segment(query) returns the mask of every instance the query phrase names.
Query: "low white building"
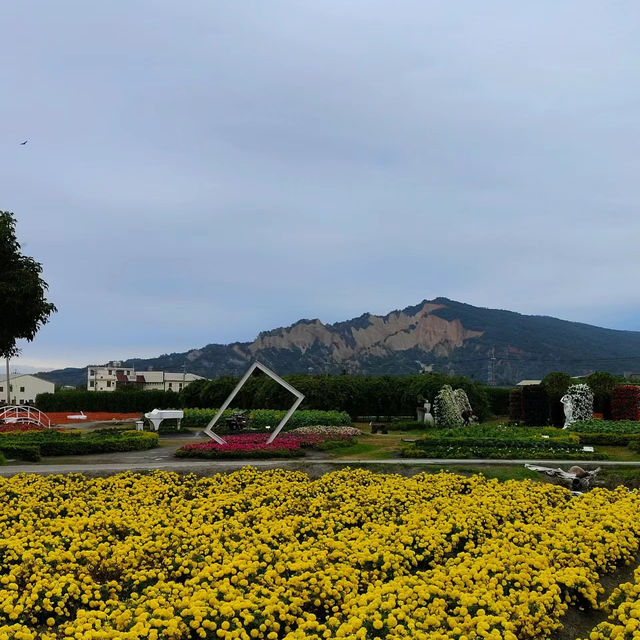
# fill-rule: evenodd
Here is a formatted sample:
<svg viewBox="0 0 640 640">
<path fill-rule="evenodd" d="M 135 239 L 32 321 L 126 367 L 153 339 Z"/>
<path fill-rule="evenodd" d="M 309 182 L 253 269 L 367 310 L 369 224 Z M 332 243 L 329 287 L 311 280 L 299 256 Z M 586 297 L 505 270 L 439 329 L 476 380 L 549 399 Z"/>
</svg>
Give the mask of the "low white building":
<svg viewBox="0 0 640 640">
<path fill-rule="evenodd" d="M 136 371 L 132 366 L 123 366 L 121 362 L 113 361 L 105 365 L 94 365 L 88 367 L 87 378 L 87 390 L 92 391 L 114 391 L 125 386 L 132 386 L 141 390 L 161 390 L 166 391 L 170 390 L 178 392 L 192 382 L 204 378 L 195 374 L 183 372 L 175 373 L 160 371 Z"/>
<path fill-rule="evenodd" d="M 14 374 L 9 376 L 9 388 L 11 404 L 18 405 L 33 404 L 37 395 L 43 393 L 52 393 L 56 390 L 54 383 L 42 379 L 36 376 L 27 374 Z M 0 375 L 0 405 L 6 404 L 7 390 L 7 384 L 6 375 Z"/>
</svg>

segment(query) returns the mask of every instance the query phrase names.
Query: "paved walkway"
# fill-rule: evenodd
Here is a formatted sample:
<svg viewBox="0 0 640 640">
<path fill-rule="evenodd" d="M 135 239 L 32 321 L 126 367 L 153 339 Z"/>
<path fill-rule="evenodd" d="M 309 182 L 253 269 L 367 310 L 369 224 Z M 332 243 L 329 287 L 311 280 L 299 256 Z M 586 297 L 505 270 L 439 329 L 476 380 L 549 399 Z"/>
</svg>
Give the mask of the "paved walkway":
<svg viewBox="0 0 640 640">
<path fill-rule="evenodd" d="M 284 468 L 301 469 L 325 465 L 329 471 L 334 467 L 357 466 L 384 466 L 409 467 L 436 466 L 447 467 L 451 466 L 502 465 L 520 466 L 526 463 L 555 467 L 564 467 L 576 465 L 583 467 L 631 467 L 640 468 L 640 461 L 590 461 L 568 460 L 499 460 L 477 459 L 385 459 L 378 460 L 336 459 L 253 460 L 227 460 L 223 461 L 184 459 L 172 459 L 164 456 L 154 460 L 142 458 L 140 460 L 130 459 L 124 462 L 90 462 L 74 461 L 63 464 L 37 463 L 11 463 L 0 467 L 0 476 L 8 477 L 20 473 L 54 474 L 75 473 L 84 473 L 90 475 L 108 475 L 119 472 L 161 470 L 187 473 L 192 472 L 202 475 L 231 471 L 246 466 L 269 469 L 274 468 Z"/>
</svg>

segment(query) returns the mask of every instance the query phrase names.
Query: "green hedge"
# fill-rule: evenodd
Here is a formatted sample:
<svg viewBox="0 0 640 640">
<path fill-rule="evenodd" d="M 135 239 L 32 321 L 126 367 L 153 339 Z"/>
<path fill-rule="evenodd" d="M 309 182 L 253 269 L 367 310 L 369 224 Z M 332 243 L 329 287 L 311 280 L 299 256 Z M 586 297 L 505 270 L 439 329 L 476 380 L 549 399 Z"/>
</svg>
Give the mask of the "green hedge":
<svg viewBox="0 0 640 640">
<path fill-rule="evenodd" d="M 634 442 L 640 441 L 640 434 L 610 433 L 579 433 L 580 444 L 592 445 L 626 446 Z"/>
<path fill-rule="evenodd" d="M 9 456 L 11 451 L 18 458 L 36 461 L 42 456 L 78 455 L 152 449 L 158 445 L 158 435 L 154 433 L 111 429 L 105 429 L 86 434 L 75 432 L 64 432 L 53 430 L 17 433 L 13 432 L 0 434 L 0 450 Z"/>
<path fill-rule="evenodd" d="M 102 392 L 80 391 L 62 391 L 54 393 L 37 394 L 35 401 L 37 408 L 45 412 L 72 411 L 100 411 L 129 413 L 150 411 L 156 408 L 161 409 L 180 408 L 182 400 L 179 394 L 172 391 L 124 391 Z"/>
<path fill-rule="evenodd" d="M 577 421 L 570 426 L 569 430 L 573 432 L 584 433 L 603 433 L 640 434 L 640 421 L 628 420 L 621 420 L 617 421 L 597 419 L 582 421 Z"/>
<path fill-rule="evenodd" d="M 304 426 L 320 425 L 339 426 L 349 426 L 351 422 L 350 415 L 344 412 L 312 410 L 298 410 L 291 417 L 286 426 L 286 430 L 292 429 Z M 263 428 L 267 426 L 276 427 L 288 410 L 257 409 L 250 412 L 253 426 Z M 217 409 L 185 409 L 185 415 L 182 424 L 186 427 L 205 427 L 217 412 Z M 225 432 L 225 418 L 232 416 L 233 410 L 227 409 L 219 420 L 215 427 L 215 431 Z"/>
<path fill-rule="evenodd" d="M 6 464 L 6 460 L 1 451 L 0 454 L 0 465 Z"/>
<path fill-rule="evenodd" d="M 261 450 L 259 449 L 246 451 L 242 450 L 222 449 L 200 450 L 190 450 L 178 449 L 175 454 L 176 457 L 183 458 L 218 459 L 256 459 L 285 458 L 304 457 L 305 453 L 303 449 L 292 450 L 287 448 L 279 449 Z"/>
<path fill-rule="evenodd" d="M 471 381 L 463 377 L 450 377 L 435 373 L 408 376 L 312 375 L 296 375 L 284 376 L 286 380 L 306 396 L 302 408 L 316 410 L 347 412 L 351 416 L 412 416 L 416 414 L 416 408 L 419 397 L 426 398 L 432 403 L 440 388 L 445 384 L 465 390 L 475 413 L 481 419 L 486 419 L 492 412 L 487 394 L 488 387 Z M 279 384 L 267 376 L 254 376 L 249 378 L 234 400 L 237 406 L 249 409 L 261 408 L 274 409 L 290 406 L 292 402 L 292 395 Z M 220 406 L 238 382 L 238 378 L 222 377 L 215 380 L 192 382 L 182 393 L 185 408 L 201 407 L 210 408 Z"/>
<path fill-rule="evenodd" d="M 493 415 L 502 416 L 509 415 L 510 392 L 511 388 L 492 387 L 487 387 L 484 389 L 489 405 L 489 410 Z"/>
<path fill-rule="evenodd" d="M 577 435 L 565 430 L 560 430 L 553 427 L 519 427 L 502 424 L 480 424 L 452 429 L 436 429 L 426 432 L 429 439 L 435 438 L 456 439 L 481 439 L 485 440 L 498 439 L 510 442 L 517 441 L 565 441 L 572 442 L 577 444 L 579 440 Z M 541 436 L 548 436 L 548 438 L 541 438 Z"/>
<path fill-rule="evenodd" d="M 591 459 L 595 460 L 608 459 L 605 453 L 589 453 L 582 451 L 582 446 L 571 442 L 561 442 L 549 440 L 534 441 L 530 440 L 512 441 L 497 439 L 462 439 L 446 438 L 438 439 L 428 438 L 404 449 L 402 453 L 403 457 L 450 458 L 517 459 Z"/>
<path fill-rule="evenodd" d="M 284 378 L 305 395 L 303 409 L 346 412 L 351 416 L 415 416 L 418 398 L 428 398 L 432 404 L 440 388 L 445 384 L 464 389 L 477 416 L 483 421 L 493 413 L 503 413 L 504 391 L 473 382 L 463 377 L 450 377 L 435 373 L 409 376 L 309 375 L 291 375 Z M 44 411 L 81 411 L 146 412 L 154 408 L 197 407 L 212 408 L 221 406 L 240 378 L 222 377 L 215 380 L 198 380 L 191 383 L 179 394 L 169 391 L 117 391 L 111 392 L 63 391 L 52 394 L 40 394 L 36 399 L 36 406 Z M 248 379 L 236 397 L 234 404 L 245 409 L 263 408 L 276 410 L 292 405 L 292 395 L 269 376 L 255 375 Z"/>
<path fill-rule="evenodd" d="M 41 456 L 40 448 L 35 445 L 23 445 L 0 442 L 0 454 L 4 454 L 7 458 L 33 462 L 37 462 L 40 460 Z"/>
</svg>

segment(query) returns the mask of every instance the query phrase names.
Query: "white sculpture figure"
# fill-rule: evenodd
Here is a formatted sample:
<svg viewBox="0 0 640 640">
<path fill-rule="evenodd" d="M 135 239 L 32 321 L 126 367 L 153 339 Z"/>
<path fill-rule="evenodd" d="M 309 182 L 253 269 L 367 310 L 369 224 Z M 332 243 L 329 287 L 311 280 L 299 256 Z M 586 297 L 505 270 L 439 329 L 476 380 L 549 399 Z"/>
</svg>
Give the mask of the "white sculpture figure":
<svg viewBox="0 0 640 640">
<path fill-rule="evenodd" d="M 424 423 L 430 426 L 434 426 L 434 418 L 431 412 L 431 405 L 427 399 L 425 399 L 423 407 L 424 407 Z"/>
<path fill-rule="evenodd" d="M 564 407 L 565 423 L 562 429 L 567 429 L 571 425 L 573 421 L 573 404 L 571 396 L 566 393 L 560 400 Z"/>
</svg>

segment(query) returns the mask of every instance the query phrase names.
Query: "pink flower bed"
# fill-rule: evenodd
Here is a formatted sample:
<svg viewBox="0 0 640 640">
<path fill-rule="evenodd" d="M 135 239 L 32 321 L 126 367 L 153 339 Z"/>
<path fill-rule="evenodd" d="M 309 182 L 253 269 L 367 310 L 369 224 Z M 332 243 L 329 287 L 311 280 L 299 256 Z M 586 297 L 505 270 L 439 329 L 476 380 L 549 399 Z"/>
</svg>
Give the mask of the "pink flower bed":
<svg viewBox="0 0 640 640">
<path fill-rule="evenodd" d="M 304 455 L 303 447 L 315 446 L 324 442 L 329 438 L 319 434 L 302 434 L 286 433 L 277 436 L 273 442 L 267 443 L 270 434 L 253 434 L 225 435 L 226 444 L 221 444 L 215 441 L 185 445 L 175 453 L 178 457 L 184 457 L 294 457 Z M 350 436 L 332 436 L 330 440 L 347 440 Z"/>
<path fill-rule="evenodd" d="M 12 423 L 7 424 L 0 424 L 0 433 L 17 432 L 40 431 L 46 430 L 46 428 L 38 425 L 30 424 Z"/>
<path fill-rule="evenodd" d="M 251 434 L 229 435 L 223 436 L 226 441 L 225 446 L 213 440 L 210 442 L 186 445 L 181 449 L 188 450 L 197 450 L 201 451 L 220 450 L 243 451 L 284 449 L 297 450 L 304 446 L 310 446 L 323 442 L 325 439 L 317 435 L 295 435 L 286 433 L 278 436 L 272 443 L 266 443 L 270 434 Z"/>
</svg>

